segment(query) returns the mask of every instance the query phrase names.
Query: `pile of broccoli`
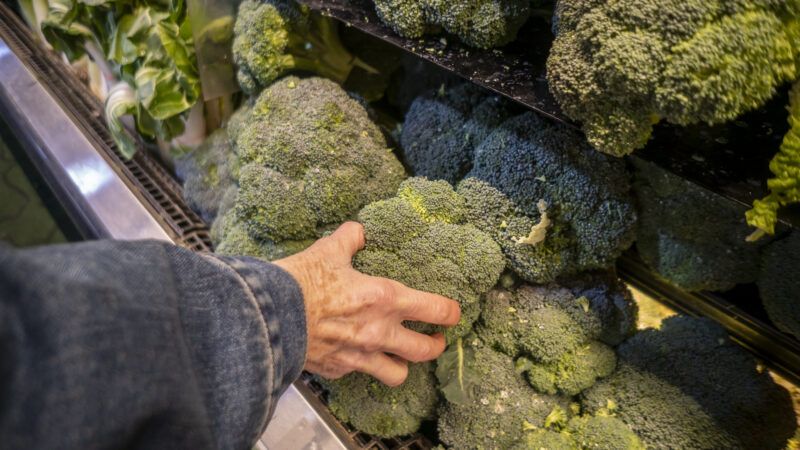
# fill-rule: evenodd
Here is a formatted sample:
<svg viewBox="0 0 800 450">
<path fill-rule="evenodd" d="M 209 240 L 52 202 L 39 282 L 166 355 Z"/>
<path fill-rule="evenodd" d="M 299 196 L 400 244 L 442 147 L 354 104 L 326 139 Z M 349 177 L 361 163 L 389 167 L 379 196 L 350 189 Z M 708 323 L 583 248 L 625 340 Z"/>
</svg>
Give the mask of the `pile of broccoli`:
<svg viewBox="0 0 800 450">
<path fill-rule="evenodd" d="M 660 328 L 641 331 L 617 347 L 618 367 L 616 372 L 582 393 L 580 402 L 586 413 L 612 415 L 622 420 L 641 438 L 647 448 L 662 449 L 686 448 L 699 449 L 780 449 L 793 434 L 797 426 L 790 394 L 774 382 L 768 372 L 758 369 L 751 355 L 728 339 L 724 329 L 710 320 L 676 316 L 665 320 Z"/>
<path fill-rule="evenodd" d="M 517 443 L 511 450 L 592 450 L 596 449 L 615 450 L 644 450 L 645 448 L 640 439 L 619 419 L 609 416 L 583 416 L 573 418 L 564 424 L 559 424 L 551 428 L 540 428 L 527 433 L 521 442 Z"/>
<path fill-rule="evenodd" d="M 299 5 L 293 0 L 245 0 L 240 4 L 234 28 L 233 55 L 234 62 L 238 67 L 237 79 L 242 90 L 249 95 L 254 95 L 288 72 L 295 71 L 312 72 L 340 83 L 344 82 L 355 64 L 373 70 L 351 55 L 340 41 L 336 25 L 332 20 L 312 13 L 307 7 Z"/>
<path fill-rule="evenodd" d="M 650 137 L 654 124 L 662 120 L 681 125 L 700 123 L 722 123 L 760 106 L 774 94 L 778 86 L 797 77 L 798 41 L 800 37 L 800 7 L 795 0 L 758 1 L 702 0 L 624 0 L 616 1 L 558 0 L 554 22 L 556 37 L 547 62 L 547 76 L 551 90 L 567 116 L 581 122 L 591 144 L 600 151 L 614 155 L 624 155 L 644 146 Z"/>
<path fill-rule="evenodd" d="M 468 45 L 480 48 L 490 48 L 505 45 L 516 39 L 517 32 L 527 20 L 531 12 L 530 0 L 480 0 L 460 1 L 438 0 L 374 0 L 377 13 L 383 22 L 401 36 L 409 38 L 419 38 L 428 32 L 435 31 L 439 27 L 456 36 Z"/>
<path fill-rule="evenodd" d="M 639 255 L 659 275 L 675 285 L 690 291 L 708 290 L 713 291 L 728 290 L 737 284 L 753 282 L 758 277 L 760 250 L 766 241 L 752 242 L 745 241 L 750 231 L 740 208 L 719 196 L 660 168 L 654 164 L 635 158 L 633 162 L 636 169 L 634 188 L 639 201 L 639 222 L 636 244 Z"/>
<path fill-rule="evenodd" d="M 800 337 L 800 297 L 800 278 L 787 272 L 800 267 L 800 234 L 792 232 L 789 236 L 772 243 L 765 249 L 758 281 L 758 285 L 760 296 L 769 317 L 776 326 L 785 332 Z"/>
</svg>

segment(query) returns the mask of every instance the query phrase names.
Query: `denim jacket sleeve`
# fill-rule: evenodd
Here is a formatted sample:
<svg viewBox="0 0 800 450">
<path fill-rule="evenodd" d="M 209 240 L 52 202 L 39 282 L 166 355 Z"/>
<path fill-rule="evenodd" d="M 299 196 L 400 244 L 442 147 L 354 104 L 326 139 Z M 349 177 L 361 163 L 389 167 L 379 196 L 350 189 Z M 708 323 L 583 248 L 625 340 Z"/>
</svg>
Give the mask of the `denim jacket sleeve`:
<svg viewBox="0 0 800 450">
<path fill-rule="evenodd" d="M 292 277 L 275 265 L 253 259 L 198 254 L 164 243 L 152 241 L 128 242 L 100 241 L 20 250 L 0 246 L 0 449 L 64 448 L 71 449 L 139 448 L 250 449 L 263 431 L 280 395 L 301 372 L 306 352 L 306 322 L 301 290 Z"/>
</svg>

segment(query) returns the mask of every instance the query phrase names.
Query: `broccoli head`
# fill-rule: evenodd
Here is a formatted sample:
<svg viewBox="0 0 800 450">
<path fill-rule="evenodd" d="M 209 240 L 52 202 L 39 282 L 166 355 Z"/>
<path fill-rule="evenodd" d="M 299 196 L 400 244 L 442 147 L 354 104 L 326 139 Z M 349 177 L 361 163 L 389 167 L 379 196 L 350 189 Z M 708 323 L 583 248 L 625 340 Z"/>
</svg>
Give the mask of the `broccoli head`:
<svg viewBox="0 0 800 450">
<path fill-rule="evenodd" d="M 475 148 L 504 120 L 510 116 L 510 108 L 506 101 L 497 96 L 487 95 L 485 90 L 469 83 L 465 83 L 450 89 L 432 91 L 415 99 L 407 113 L 402 129 L 400 142 L 404 152 L 405 160 L 416 176 L 424 176 L 430 179 L 442 179 L 454 185 L 472 168 Z"/>
<path fill-rule="evenodd" d="M 456 36 L 467 45 L 480 48 L 490 48 L 505 45 L 516 39 L 517 33 L 527 20 L 531 13 L 529 0 L 473 0 L 456 2 L 448 0 L 375 0 L 377 14 L 385 24 L 401 36 L 408 38 L 418 38 L 439 27 Z"/>
<path fill-rule="evenodd" d="M 201 145 L 192 151 L 175 159 L 175 168 L 177 176 L 183 181 L 183 193 L 188 205 L 206 221 L 210 223 L 216 218 L 222 198 L 229 187 L 234 186 L 238 177 L 238 159 L 230 144 L 227 133 L 223 128 L 211 134 Z"/>
<path fill-rule="evenodd" d="M 468 220 L 494 237 L 502 247 L 512 269 L 527 282 L 542 283 L 552 281 L 558 277 L 610 266 L 623 250 L 632 244 L 635 233 L 636 214 L 624 162 L 591 150 L 579 132 L 561 124 L 554 124 L 529 112 L 509 119 L 496 129 L 476 148 L 473 166 L 466 179 L 459 184 L 457 191 L 466 198 Z"/>
<path fill-rule="evenodd" d="M 467 363 L 480 379 L 480 383 L 474 385 L 471 397 L 466 403 L 456 403 L 444 402 L 439 411 L 438 427 L 440 440 L 449 448 L 464 449 L 507 449 L 523 437 L 525 428 L 533 427 L 543 427 L 547 418 L 554 410 L 569 411 L 570 402 L 569 398 L 538 393 L 516 372 L 512 358 L 495 350 L 473 338 L 466 343 L 474 348 L 474 358 Z"/>
<path fill-rule="evenodd" d="M 583 406 L 589 413 L 610 412 L 630 426 L 649 448 L 748 448 L 781 449 L 797 428 L 790 394 L 775 383 L 767 372 L 758 369 L 751 355 L 728 339 L 724 329 L 710 320 L 676 316 L 665 320 L 660 328 L 641 331 L 618 347 L 618 370 L 583 393 Z"/>
<path fill-rule="evenodd" d="M 290 0 L 245 0 L 240 4 L 234 28 L 233 58 L 238 68 L 237 78 L 243 91 L 249 95 L 254 95 L 288 72 L 296 70 L 312 72 L 340 83 L 345 81 L 356 61 L 340 42 L 335 24 L 332 20 L 311 13 L 308 8 Z"/>
<path fill-rule="evenodd" d="M 622 0 L 613 2 L 593 0 L 559 0 L 554 19 L 556 35 L 547 63 L 547 73 L 550 89 L 566 115 L 582 123 L 588 139 L 597 150 L 614 155 L 624 155 L 644 146 L 652 133 L 653 125 L 663 119 L 671 123 L 685 125 L 704 122 L 711 124 L 722 123 L 760 106 L 774 94 L 776 87 L 797 77 L 797 68 L 800 8 L 785 1 L 671 0 Z"/>
<path fill-rule="evenodd" d="M 238 178 L 239 191 L 233 206 L 233 213 L 251 238 L 264 242 L 301 241 L 313 240 L 344 221 L 354 217 L 361 207 L 379 199 L 391 196 L 405 177 L 404 169 L 390 150 L 380 130 L 369 118 L 366 110 L 333 82 L 322 78 L 301 79 L 291 76 L 282 79 L 263 91 L 250 108 L 235 117 L 228 132 L 241 165 Z"/>
<path fill-rule="evenodd" d="M 354 266 L 364 273 L 394 279 L 415 289 L 431 292 L 457 300 L 462 305 L 462 318 L 460 324 L 445 331 L 449 341 L 468 333 L 479 312 L 479 297 L 494 286 L 503 270 L 505 262 L 498 245 L 486 234 L 464 221 L 464 200 L 445 181 L 430 181 L 424 178 L 410 178 L 401 184 L 396 197 L 366 205 L 359 214 L 358 219 L 365 227 L 366 247 L 354 257 Z M 423 332 L 435 331 L 429 326 L 415 323 L 413 328 Z"/>
<path fill-rule="evenodd" d="M 612 348 L 602 343 L 595 341 L 591 341 L 573 350 L 563 354 L 553 363 L 538 363 L 524 357 L 517 360 L 517 370 L 525 373 L 527 380 L 539 392 L 551 394 L 559 393 L 570 396 L 576 395 L 593 385 L 597 379 L 610 375 L 616 367 L 616 354 Z"/>
<path fill-rule="evenodd" d="M 670 282 L 686 290 L 695 291 L 703 290 L 722 291 L 730 289 L 737 284 L 755 281 L 758 273 L 759 252 L 765 241 L 747 243 L 746 239 L 750 232 L 740 208 L 720 196 L 642 160 L 633 159 L 637 174 L 634 185 L 640 207 L 636 246 L 640 256 L 654 271 Z"/>
<path fill-rule="evenodd" d="M 636 306 L 629 297 L 616 292 L 619 286 L 605 286 L 598 284 L 591 297 L 577 295 L 567 288 L 552 284 L 543 286 L 523 285 L 513 291 L 497 288 L 486 294 L 483 299 L 483 309 L 476 330 L 485 343 L 513 357 L 524 356 L 555 370 L 562 364 L 569 365 L 582 358 L 587 361 L 596 357 L 598 361 L 609 359 L 598 355 L 584 358 L 586 351 L 600 348 L 604 351 L 608 345 L 615 345 L 634 333 L 637 319 Z M 589 290 L 582 287 L 574 291 L 580 293 Z M 598 363 L 597 367 L 607 367 L 607 363 Z M 565 365 L 561 369 L 566 375 L 568 370 Z M 617 314 L 608 314 L 611 310 L 618 310 Z M 625 300 L 620 302 L 620 294 Z"/>
<path fill-rule="evenodd" d="M 787 272 L 800 266 L 800 234 L 793 232 L 790 236 L 770 244 L 765 250 L 758 282 L 758 286 L 762 302 L 771 320 L 780 329 L 795 336 L 800 337 L 800 284 L 800 279 Z"/>
<path fill-rule="evenodd" d="M 527 433 L 521 442 L 517 443 L 511 450 L 592 450 L 596 449 L 613 450 L 644 450 L 645 448 L 640 439 L 619 419 L 609 416 L 581 416 L 570 419 L 561 430 L 551 429 L 537 429 Z"/>
<path fill-rule="evenodd" d="M 406 381 L 398 387 L 389 387 L 369 376 L 361 373 L 353 373 L 336 380 L 322 380 L 322 384 L 329 390 L 329 408 L 336 417 L 362 431 L 381 437 L 392 437 L 410 434 L 418 430 L 422 421 L 433 417 L 438 400 L 435 378 L 432 363 L 409 364 L 409 372 Z"/>
</svg>

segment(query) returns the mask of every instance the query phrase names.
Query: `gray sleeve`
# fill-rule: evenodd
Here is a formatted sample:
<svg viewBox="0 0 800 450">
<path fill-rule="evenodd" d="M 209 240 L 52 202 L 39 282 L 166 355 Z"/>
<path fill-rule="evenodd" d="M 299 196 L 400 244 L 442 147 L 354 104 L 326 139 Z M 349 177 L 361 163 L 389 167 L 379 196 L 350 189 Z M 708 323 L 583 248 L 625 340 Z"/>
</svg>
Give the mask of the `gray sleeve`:
<svg viewBox="0 0 800 450">
<path fill-rule="evenodd" d="M 306 350 L 306 320 L 301 290 L 292 277 L 275 265 L 252 259 L 198 254 L 164 243 L 151 241 L 131 242 L 100 241 L 15 251 L 0 244 L 0 437 L 0 448 L 191 448 L 250 449 L 266 425 L 279 396 L 302 371 Z"/>
</svg>

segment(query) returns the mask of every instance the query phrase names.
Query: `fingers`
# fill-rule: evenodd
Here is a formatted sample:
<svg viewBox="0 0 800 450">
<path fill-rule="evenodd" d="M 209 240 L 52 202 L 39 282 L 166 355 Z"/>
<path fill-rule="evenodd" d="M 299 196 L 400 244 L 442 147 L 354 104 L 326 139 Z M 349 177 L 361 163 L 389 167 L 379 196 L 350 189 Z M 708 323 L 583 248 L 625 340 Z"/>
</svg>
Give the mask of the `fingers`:
<svg viewBox="0 0 800 450">
<path fill-rule="evenodd" d="M 359 223 L 350 221 L 343 224 L 329 236 L 330 241 L 334 243 L 338 247 L 337 249 L 349 262 L 355 254 L 365 246 L 365 238 L 363 226 Z"/>
<path fill-rule="evenodd" d="M 325 377 L 335 379 L 356 371 L 370 375 L 389 386 L 398 386 L 404 382 L 408 374 L 407 362 L 379 352 L 363 352 L 352 350 L 342 350 L 333 356 L 321 366 L 307 365 L 306 369 Z"/>
<path fill-rule="evenodd" d="M 456 325 L 460 319 L 460 307 L 458 302 L 439 295 L 433 294 L 411 289 L 397 282 L 394 287 L 398 309 L 404 320 L 410 320 L 423 322 L 437 325 L 450 326 Z"/>
<path fill-rule="evenodd" d="M 446 344 L 444 336 L 440 333 L 430 336 L 410 330 L 402 326 L 396 326 L 391 334 L 382 347 L 382 351 L 396 355 L 408 361 L 415 362 L 429 361 L 437 358 L 445 350 Z"/>
</svg>

